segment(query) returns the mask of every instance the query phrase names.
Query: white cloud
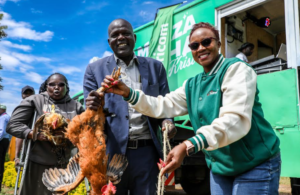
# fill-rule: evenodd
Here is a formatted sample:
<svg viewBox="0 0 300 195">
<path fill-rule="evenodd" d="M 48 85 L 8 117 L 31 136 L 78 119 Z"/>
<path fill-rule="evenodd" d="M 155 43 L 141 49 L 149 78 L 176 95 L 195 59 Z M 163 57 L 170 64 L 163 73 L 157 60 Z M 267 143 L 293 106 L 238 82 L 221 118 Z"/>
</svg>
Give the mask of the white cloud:
<svg viewBox="0 0 300 195">
<path fill-rule="evenodd" d="M 1 46 L 13 48 L 20 49 L 24 51 L 30 51 L 32 49 L 31 46 L 27 45 L 22 45 L 13 43 L 9 41 L 4 40 L 0 42 L 0 48 Z"/>
<path fill-rule="evenodd" d="M 1 13 L 3 14 L 2 25 L 6 25 L 9 27 L 6 31 L 7 35 L 8 33 L 8 38 L 22 39 L 26 39 L 38 41 L 47 41 L 45 42 L 51 41 L 51 40 L 54 35 L 54 33 L 53 32 L 48 30 L 44 32 L 38 32 L 34 30 L 30 29 L 32 28 L 30 24 L 25 22 L 17 22 L 11 18 L 11 17 L 8 13 L 4 12 L 0 12 Z"/>
<path fill-rule="evenodd" d="M 141 15 L 143 18 L 146 14 L 147 16 L 147 12 L 142 10 L 139 12 L 140 17 Z"/>
<path fill-rule="evenodd" d="M 44 82 L 44 78 L 39 74 L 35 72 L 24 72 L 25 76 L 28 80 L 29 77 L 31 81 L 36 83 L 39 84 L 43 83 Z"/>
<path fill-rule="evenodd" d="M 153 17 L 151 12 L 150 14 L 148 11 L 141 10 L 139 13 L 139 17 L 140 15 L 142 17 L 144 21 L 148 21 L 149 19 L 149 18 Z"/>
<path fill-rule="evenodd" d="M 96 57 L 91 58 L 89 61 L 89 63 L 92 63 L 100 59 L 101 59 L 101 58 L 94 56 Z"/>
<path fill-rule="evenodd" d="M 21 95 L 21 91 L 19 91 L 19 93 L 16 91 L 8 90 L 4 85 L 4 89 L 5 90 L 1 91 L 1 96 L 7 98 L 1 98 L 0 96 L 0 104 L 6 105 L 7 109 L 6 111 L 10 116 L 14 109 L 21 101 L 22 100 Z"/>
<path fill-rule="evenodd" d="M 86 10 L 99 10 L 108 5 L 108 3 L 106 2 L 100 2 L 98 3 L 94 3 L 90 6 L 86 7 Z"/>
<path fill-rule="evenodd" d="M 62 66 L 58 68 L 56 66 L 55 68 L 55 72 L 57 72 L 65 74 L 72 74 L 76 72 L 82 72 L 82 70 L 76 67 L 68 66 Z"/>
<path fill-rule="evenodd" d="M 3 67 L 4 70 L 11 70 L 11 71 L 15 70 L 15 68 L 22 64 L 18 59 L 12 56 L 5 53 L 0 52 L 1 60 L 0 62 Z"/>
<path fill-rule="evenodd" d="M 146 1 L 142 3 L 148 5 L 150 4 L 153 4 L 155 2 L 151 1 Z"/>
<path fill-rule="evenodd" d="M 34 9 L 35 8 L 31 8 L 31 12 L 35 14 L 39 14 L 44 13 L 42 11 Z"/>
<path fill-rule="evenodd" d="M 12 53 L 11 54 L 11 55 L 22 61 L 27 63 L 38 62 L 48 62 L 51 60 L 48 58 L 35 56 L 33 55 L 23 54 L 14 52 Z"/>
<path fill-rule="evenodd" d="M 0 0 L 0 4 L 3 5 L 8 1 L 17 2 L 21 0 Z"/>
<path fill-rule="evenodd" d="M 112 55 L 113 53 L 109 51 L 105 51 L 102 56 L 102 58 Z"/>
<path fill-rule="evenodd" d="M 4 84 L 5 86 L 5 83 L 8 83 L 14 86 L 20 86 L 21 84 L 22 83 L 18 80 L 13 78 L 3 77 L 2 78 L 3 80 L 2 81 Z"/>
<path fill-rule="evenodd" d="M 0 62 L 3 67 L 4 70 L 15 71 L 25 72 L 31 69 L 33 69 L 34 68 L 26 63 L 32 63 L 41 62 L 46 63 L 51 61 L 49 58 L 41 57 L 28 54 L 26 54 L 15 52 L 10 51 L 9 48 L 1 48 L 0 46 L 0 54 L 1 60 Z"/>
<path fill-rule="evenodd" d="M 108 5 L 108 3 L 106 2 L 102 2 L 96 3 L 92 2 L 92 4 L 88 6 L 87 6 L 82 10 L 81 10 L 76 14 L 79 15 L 83 15 L 91 11 L 99 11 L 104 7 Z M 86 3 L 84 2 L 86 1 L 82 2 L 82 3 Z"/>
<path fill-rule="evenodd" d="M 113 53 L 109 51 L 105 51 L 102 55 L 102 57 L 101 58 L 97 57 L 96 56 L 90 59 L 89 62 L 90 63 L 92 63 L 102 58 L 109 56 L 111 56 Z"/>
<path fill-rule="evenodd" d="M 81 82 L 76 82 L 68 80 L 70 81 L 68 81 L 70 90 L 70 95 L 71 97 L 77 93 L 78 92 L 82 90 L 83 90 L 83 86 Z"/>
</svg>

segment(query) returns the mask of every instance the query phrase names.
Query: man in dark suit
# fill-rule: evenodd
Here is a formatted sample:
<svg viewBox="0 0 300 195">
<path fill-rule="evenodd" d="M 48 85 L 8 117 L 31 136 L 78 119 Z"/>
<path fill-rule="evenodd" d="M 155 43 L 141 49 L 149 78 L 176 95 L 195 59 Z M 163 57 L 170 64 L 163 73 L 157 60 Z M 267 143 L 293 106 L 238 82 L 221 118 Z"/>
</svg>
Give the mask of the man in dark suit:
<svg viewBox="0 0 300 195">
<path fill-rule="evenodd" d="M 158 172 L 157 162 L 162 158 L 161 133 L 159 126 L 164 126 L 165 123 L 171 123 L 168 134 L 169 138 L 173 137 L 177 131 L 170 119 L 156 119 L 144 116 L 133 109 L 129 107 L 128 103 L 121 98 L 123 97 L 113 94 L 105 94 L 105 103 L 104 108 L 108 109 L 109 113 L 107 117 L 105 130 L 107 134 L 107 151 L 110 155 L 110 158 L 117 153 L 126 155 L 129 164 L 122 177 L 121 181 L 117 186 L 117 195 L 127 195 L 129 190 L 131 195 L 155 195 Z M 84 78 L 84 95 L 87 108 L 97 110 L 101 102 L 99 94 L 94 91 L 102 86 L 101 84 L 106 75 L 110 75 L 114 68 L 121 67 L 122 81 L 131 88 L 143 90 L 146 94 L 154 96 L 164 95 L 169 92 L 168 84 L 164 67 L 161 62 L 151 58 L 137 57 L 133 51 L 135 44 L 136 36 L 131 25 L 128 21 L 121 19 L 116 19 L 109 25 L 108 32 L 109 37 L 108 42 L 114 54 L 96 61 L 87 66 Z"/>
</svg>

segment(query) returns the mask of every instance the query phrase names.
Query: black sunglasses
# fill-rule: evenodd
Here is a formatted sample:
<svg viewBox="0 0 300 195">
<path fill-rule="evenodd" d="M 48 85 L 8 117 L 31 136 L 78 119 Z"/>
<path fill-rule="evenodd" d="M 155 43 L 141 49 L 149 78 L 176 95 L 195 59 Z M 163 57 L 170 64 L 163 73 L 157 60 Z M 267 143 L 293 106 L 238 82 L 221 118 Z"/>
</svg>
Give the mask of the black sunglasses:
<svg viewBox="0 0 300 195">
<path fill-rule="evenodd" d="M 219 39 L 212 37 L 207 38 L 203 39 L 199 44 L 199 42 L 195 42 L 191 43 L 188 45 L 190 48 L 190 49 L 195 51 L 196 50 L 199 48 L 200 44 L 204 47 L 208 47 L 211 43 L 213 38 L 214 39 L 217 40 Z"/>
<path fill-rule="evenodd" d="M 56 86 L 60 87 L 64 87 L 67 85 L 64 83 L 49 83 L 48 86 L 51 87 L 55 87 Z"/>
</svg>

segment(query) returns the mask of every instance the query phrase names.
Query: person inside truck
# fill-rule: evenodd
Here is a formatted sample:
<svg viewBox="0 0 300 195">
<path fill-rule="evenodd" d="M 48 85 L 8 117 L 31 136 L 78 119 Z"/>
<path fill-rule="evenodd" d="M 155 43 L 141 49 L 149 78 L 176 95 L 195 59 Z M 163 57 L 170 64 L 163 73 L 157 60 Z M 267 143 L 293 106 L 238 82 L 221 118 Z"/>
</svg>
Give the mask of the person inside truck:
<svg viewBox="0 0 300 195">
<path fill-rule="evenodd" d="M 190 33 L 189 44 L 194 59 L 205 71 L 185 81 L 182 87 L 164 96 L 152 97 L 139 90 L 130 88 L 121 81 L 115 81 L 108 74 L 102 82 L 102 87 L 112 84 L 114 86 L 106 91 L 123 96 L 123 99 L 130 103 L 130 107 L 145 115 L 155 118 L 174 117 L 189 114 L 195 135 L 172 149 L 169 153 L 163 169 L 163 174 L 173 171 L 181 165 L 185 156 L 194 154 L 202 150 L 206 157 L 207 164 L 211 171 L 211 194 L 216 195 L 233 194 L 231 195 L 270 194 L 274 195 L 278 193 L 281 164 L 279 141 L 270 124 L 264 117 L 262 108 L 258 98 L 257 76 L 254 70 L 242 60 L 235 58 L 225 58 L 219 52 L 221 44 L 218 31 L 209 23 L 200 22 L 194 25 Z M 100 99 L 105 95 L 101 92 Z"/>
<path fill-rule="evenodd" d="M 235 58 L 238 58 L 248 63 L 249 62 L 247 56 L 251 56 L 253 52 L 254 46 L 254 44 L 246 42 L 247 43 L 242 44 L 240 48 L 237 50 L 241 52 L 235 56 L 237 57 Z"/>
<path fill-rule="evenodd" d="M 169 139 L 176 134 L 176 128 L 170 119 L 155 119 L 145 116 L 133 109 L 129 107 L 128 103 L 119 96 L 111 94 L 107 94 L 105 104 L 106 107 L 110 113 L 106 119 L 105 129 L 107 133 L 107 152 L 111 157 L 116 153 L 121 153 L 126 155 L 129 164 L 123 175 L 120 183 L 116 185 L 117 189 L 116 195 L 130 194 L 147 195 L 152 195 L 156 193 L 157 176 L 159 171 L 157 164 L 159 157 L 162 158 L 162 150 L 160 138 L 161 134 L 159 127 L 164 127 L 165 123 L 172 125 L 168 132 Z M 166 72 L 162 63 L 154 59 L 136 56 L 133 51 L 136 40 L 136 36 L 133 32 L 132 25 L 127 21 L 123 19 L 117 19 L 112 21 L 108 28 L 108 42 L 114 53 L 113 55 L 100 59 L 88 65 L 85 72 L 83 85 L 86 107 L 90 109 L 97 110 L 101 103 L 99 96 L 96 90 L 101 87 L 101 83 L 107 74 L 111 74 L 114 68 L 120 67 L 122 76 L 127 85 L 134 89 L 139 89 L 152 96 L 164 95 L 169 92 L 169 88 L 166 76 Z"/>
<path fill-rule="evenodd" d="M 63 75 L 59 73 L 52 73 L 40 87 L 40 94 L 33 95 L 26 98 L 15 108 L 8 123 L 6 132 L 18 138 L 25 139 L 33 139 L 33 132 L 29 125 L 32 121 L 36 110 L 36 120 L 44 114 L 50 112 L 52 105 L 55 105 L 55 111 L 61 114 L 66 118 L 70 120 L 78 114 L 84 113 L 84 109 L 80 103 L 70 98 L 69 93 L 69 87 L 67 78 Z M 65 146 L 55 145 L 47 139 L 47 137 L 42 133 L 37 133 L 37 140 L 33 142 L 30 151 L 26 174 L 25 173 L 25 178 L 21 193 L 23 195 L 53 195 L 42 182 L 42 175 L 46 169 L 53 168 L 65 168 L 67 165 L 71 156 L 71 150 L 75 147 L 68 141 Z"/>
</svg>

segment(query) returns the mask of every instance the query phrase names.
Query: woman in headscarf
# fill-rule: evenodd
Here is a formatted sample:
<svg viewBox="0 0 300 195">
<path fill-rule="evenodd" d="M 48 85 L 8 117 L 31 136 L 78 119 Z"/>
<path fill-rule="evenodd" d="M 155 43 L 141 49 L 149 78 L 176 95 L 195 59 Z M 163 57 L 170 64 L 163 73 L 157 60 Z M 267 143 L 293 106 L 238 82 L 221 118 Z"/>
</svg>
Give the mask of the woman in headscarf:
<svg viewBox="0 0 300 195">
<path fill-rule="evenodd" d="M 208 23 L 201 22 L 194 25 L 189 37 L 190 47 L 194 59 L 205 71 L 184 82 L 183 86 L 168 94 L 164 97 L 160 96 L 156 98 L 145 95 L 142 91 L 129 89 L 123 82 L 113 80 L 111 76 L 106 76 L 102 84 L 103 88 L 113 83 L 113 88 L 106 91 L 120 95 L 131 104 L 132 108 L 145 115 L 156 118 L 169 118 L 188 114 L 196 135 L 185 141 L 172 149 L 167 158 L 163 173 L 173 171 L 181 165 L 185 156 L 201 151 L 205 153 L 207 165 L 211 170 L 211 195 L 231 195 L 270 194 L 274 195 L 278 194 L 281 163 L 279 144 L 279 140 L 271 126 L 264 117 L 258 96 L 257 81 L 257 76 L 254 70 L 246 63 L 236 58 L 224 58 L 219 52 L 221 44 L 218 31 Z M 96 106 L 100 100 L 96 99 L 89 105 Z M 100 94 L 99 99 L 104 95 Z"/>
<path fill-rule="evenodd" d="M 54 73 L 48 77 L 46 81 L 40 86 L 40 94 L 33 95 L 25 99 L 17 106 L 13 112 L 7 127 L 7 132 L 18 138 L 25 139 L 33 139 L 33 132 L 31 127 L 34 114 L 36 111 L 36 120 L 43 114 L 51 112 L 54 105 L 55 109 L 55 112 L 60 114 L 70 120 L 77 115 L 82 113 L 84 109 L 80 103 L 70 98 L 68 82 L 65 76 L 59 73 Z M 63 145 L 55 145 L 46 138 L 42 133 L 37 133 L 37 140 L 33 142 L 30 150 L 28 166 L 25 176 L 25 181 L 23 185 L 21 195 L 51 195 L 52 193 L 46 188 L 42 182 L 42 175 L 46 168 L 47 169 L 56 167 L 59 168 L 65 168 L 71 156 L 71 149 L 75 147 L 68 141 Z"/>
</svg>

